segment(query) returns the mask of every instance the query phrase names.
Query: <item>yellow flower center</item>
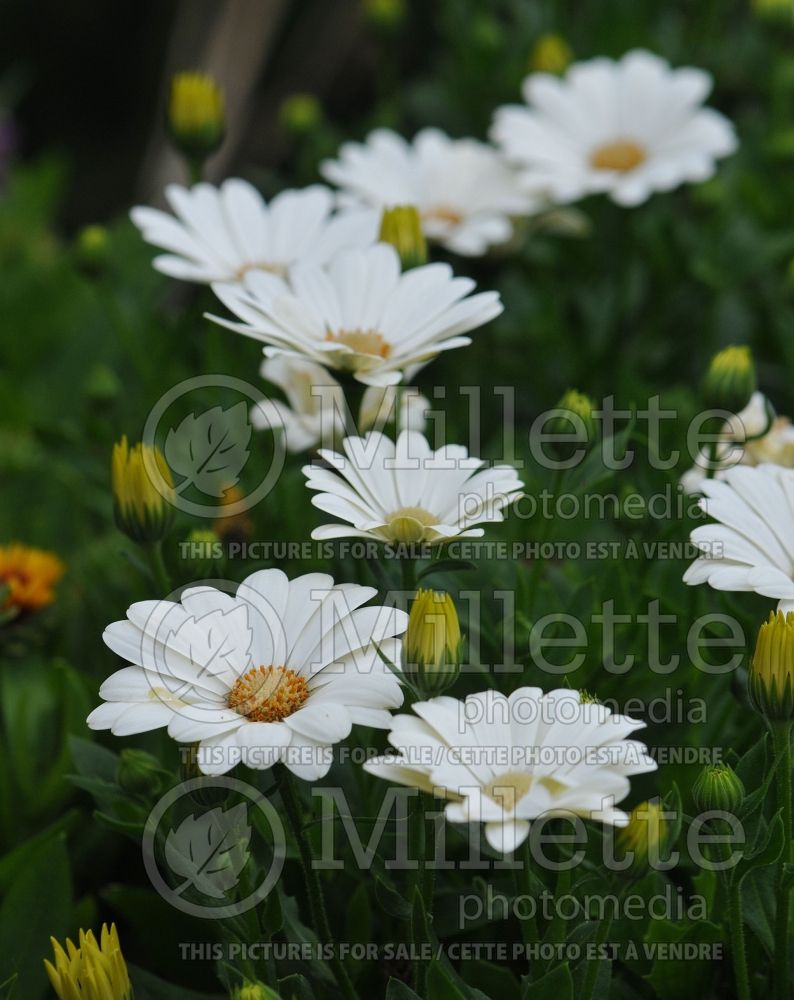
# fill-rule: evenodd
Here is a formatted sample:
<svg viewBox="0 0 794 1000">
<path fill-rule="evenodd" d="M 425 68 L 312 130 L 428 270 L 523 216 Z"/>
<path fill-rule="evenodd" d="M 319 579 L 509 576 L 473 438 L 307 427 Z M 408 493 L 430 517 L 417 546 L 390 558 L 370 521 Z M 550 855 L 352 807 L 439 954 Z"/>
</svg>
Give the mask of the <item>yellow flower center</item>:
<svg viewBox="0 0 794 1000">
<path fill-rule="evenodd" d="M 389 516 L 387 525 L 381 531 L 387 540 L 403 543 L 413 543 L 422 541 L 426 536 L 426 529 L 439 523 L 438 519 L 431 513 L 419 507 L 409 506 L 400 509 Z"/>
<path fill-rule="evenodd" d="M 227 701 L 229 707 L 253 721 L 260 722 L 278 722 L 297 711 L 308 698 L 309 691 L 306 679 L 284 666 L 259 666 L 250 670 L 236 681 L 229 693 Z"/>
<path fill-rule="evenodd" d="M 237 269 L 234 280 L 239 281 L 243 279 L 245 275 L 251 271 L 264 271 L 283 278 L 287 275 L 288 269 L 286 265 L 282 263 L 259 261 L 255 262 L 247 262 Z"/>
<path fill-rule="evenodd" d="M 343 345 L 349 348 L 352 354 L 345 353 L 341 355 L 340 363 L 351 370 L 357 370 L 368 365 L 369 360 L 386 359 L 391 353 L 391 346 L 380 333 L 374 330 L 353 329 L 353 330 L 328 331 L 325 337 L 326 341 Z"/>
<path fill-rule="evenodd" d="M 629 139 L 619 139 L 599 146 L 593 151 L 590 158 L 591 166 L 595 169 L 622 172 L 628 172 L 640 166 L 647 158 L 647 152 L 643 146 Z"/>
<path fill-rule="evenodd" d="M 483 792 L 506 812 L 514 812 L 517 803 L 528 793 L 533 782 L 533 775 L 525 771 L 516 771 L 497 776 L 494 780 L 483 788 Z"/>
</svg>

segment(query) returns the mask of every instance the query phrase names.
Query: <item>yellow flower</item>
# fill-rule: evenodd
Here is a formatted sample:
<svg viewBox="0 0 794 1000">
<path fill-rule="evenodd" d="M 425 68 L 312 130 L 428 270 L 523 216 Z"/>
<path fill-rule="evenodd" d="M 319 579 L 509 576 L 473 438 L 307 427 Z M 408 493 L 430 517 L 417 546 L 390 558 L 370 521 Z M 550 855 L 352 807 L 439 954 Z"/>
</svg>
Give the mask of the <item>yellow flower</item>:
<svg viewBox="0 0 794 1000">
<path fill-rule="evenodd" d="M 54 964 L 44 959 L 44 965 L 53 988 L 60 1000 L 131 1000 L 132 989 L 126 965 L 121 950 L 115 924 L 111 924 L 110 929 L 103 923 L 99 944 L 91 931 L 79 931 L 79 947 L 75 947 L 71 940 L 67 939 L 65 950 L 55 939 L 51 938 L 54 955 Z"/>
<path fill-rule="evenodd" d="M 224 137 L 225 125 L 223 94 L 213 77 L 196 72 L 184 72 L 173 76 L 168 107 L 168 125 L 173 140 L 185 156 L 201 162 L 219 147 Z"/>
<path fill-rule="evenodd" d="M 557 74 L 563 73 L 573 59 L 573 52 L 564 38 L 550 32 L 539 37 L 532 50 L 530 58 L 530 71 Z"/>
<path fill-rule="evenodd" d="M 729 346 L 716 354 L 712 359 L 704 381 L 704 399 L 707 406 L 717 409 L 724 409 L 732 413 L 737 413 L 745 407 L 756 388 L 756 375 L 754 362 L 750 349 L 745 346 Z"/>
<path fill-rule="evenodd" d="M 449 594 L 420 589 L 416 594 L 410 612 L 404 647 L 404 671 L 412 676 L 422 696 L 427 697 L 440 694 L 453 683 L 459 672 L 461 645 L 461 635 L 459 621 L 454 602 Z"/>
<path fill-rule="evenodd" d="M 398 253 L 404 270 L 427 263 L 427 247 L 422 228 L 421 218 L 416 207 L 408 205 L 385 209 L 383 213 L 379 237 L 379 241 L 389 243 L 394 246 Z"/>
<path fill-rule="evenodd" d="M 779 611 L 770 613 L 768 620 L 761 625 L 750 665 L 748 681 L 750 698 L 757 711 L 770 722 L 790 722 L 794 717 L 794 612 L 783 613 Z"/>
<path fill-rule="evenodd" d="M 631 871 L 645 870 L 649 864 L 660 862 L 667 834 L 667 820 L 662 816 L 663 808 L 658 798 L 640 804 L 631 811 L 628 825 L 618 830 L 616 844 L 618 857 L 623 858 L 632 855 Z"/>
<path fill-rule="evenodd" d="M 65 571 L 65 565 L 57 556 L 50 552 L 16 543 L 0 546 L 0 608 L 14 608 L 20 611 L 31 611 L 39 609 L 51 603 L 55 599 L 54 588 Z"/>
<path fill-rule="evenodd" d="M 169 469 L 159 449 L 139 443 L 130 448 L 126 436 L 114 445 L 112 457 L 112 484 L 115 516 L 118 527 L 134 541 L 148 543 L 161 540 L 169 529 L 173 514 L 173 480 Z"/>
</svg>

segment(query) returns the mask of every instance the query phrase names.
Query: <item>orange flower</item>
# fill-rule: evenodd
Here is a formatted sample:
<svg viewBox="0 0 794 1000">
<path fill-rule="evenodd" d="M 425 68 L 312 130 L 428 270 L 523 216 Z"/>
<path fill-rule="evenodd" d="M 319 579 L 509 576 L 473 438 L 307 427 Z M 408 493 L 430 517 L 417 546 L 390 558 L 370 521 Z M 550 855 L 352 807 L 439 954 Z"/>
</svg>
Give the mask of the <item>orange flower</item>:
<svg viewBox="0 0 794 1000">
<path fill-rule="evenodd" d="M 57 556 L 50 552 L 16 543 L 0 546 L 0 588 L 8 588 L 8 593 L 4 601 L 0 595 L 0 606 L 15 607 L 21 610 L 37 610 L 51 603 L 54 599 L 54 587 L 65 571 L 65 565 Z"/>
</svg>

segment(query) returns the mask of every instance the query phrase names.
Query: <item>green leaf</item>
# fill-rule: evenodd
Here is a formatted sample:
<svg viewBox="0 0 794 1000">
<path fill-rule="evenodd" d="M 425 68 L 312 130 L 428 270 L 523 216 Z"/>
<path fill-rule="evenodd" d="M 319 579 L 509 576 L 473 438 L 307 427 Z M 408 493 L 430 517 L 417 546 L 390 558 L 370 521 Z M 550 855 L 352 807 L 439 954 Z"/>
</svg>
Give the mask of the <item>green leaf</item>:
<svg viewBox="0 0 794 1000">
<path fill-rule="evenodd" d="M 72 735 L 68 741 L 68 745 L 74 765 L 81 776 L 99 778 L 107 782 L 115 783 L 115 776 L 119 758 L 118 754 L 91 740 Z"/>
<path fill-rule="evenodd" d="M 372 914 L 369 900 L 368 885 L 362 881 L 356 888 L 350 898 L 347 909 L 346 932 L 346 941 L 353 943 L 369 943 L 372 939 Z"/>
<path fill-rule="evenodd" d="M 43 964 L 44 958 L 51 958 L 50 935 L 62 942 L 71 928 L 72 888 L 68 857 L 63 836 L 60 835 L 45 842 L 18 872 L 0 908 L 0 941 L 4 942 L 0 955 L 0 983 L 17 973 L 19 995 L 27 1000 L 39 1000 L 48 992 L 49 986 Z"/>
<path fill-rule="evenodd" d="M 751 855 L 745 855 L 736 866 L 732 873 L 731 877 L 739 880 L 740 885 L 750 872 L 758 868 L 773 864 L 781 857 L 785 844 L 785 836 L 781 814 L 778 812 L 769 826 L 760 835 Z"/>
<path fill-rule="evenodd" d="M 301 974 L 295 973 L 278 980 L 278 992 L 277 996 L 282 998 L 282 1000 L 316 1000 L 316 996 L 308 980 Z"/>
<path fill-rule="evenodd" d="M 422 1000 L 408 985 L 390 976 L 387 986 L 385 996 L 385 1000 Z"/>
<path fill-rule="evenodd" d="M 707 958 L 702 959 L 684 955 L 678 958 L 660 951 L 655 959 L 647 980 L 662 1000 L 679 1000 L 683 996 L 696 996 L 708 993 L 713 977 L 714 963 Z M 646 939 L 646 948 L 651 947 L 657 950 L 671 944 L 684 945 L 715 945 L 722 942 L 724 935 L 722 929 L 707 921 L 700 921 L 688 925 L 662 920 L 651 922 Z"/>
<path fill-rule="evenodd" d="M 568 963 L 564 962 L 552 969 L 540 978 L 531 982 L 529 977 L 523 977 L 521 996 L 522 1000 L 573 1000 L 574 994 L 573 978 Z"/>
<path fill-rule="evenodd" d="M 408 920 L 411 915 L 411 905 L 381 873 L 375 872 L 375 891 L 376 899 L 386 912 L 402 920 Z"/>
<path fill-rule="evenodd" d="M 742 905 L 744 921 L 752 930 L 769 956 L 774 954 L 774 929 L 776 905 L 777 871 L 770 865 L 750 872 L 743 880 L 741 886 Z"/>
<path fill-rule="evenodd" d="M 222 995 L 218 993 L 210 994 L 189 989 L 166 982 L 153 974 L 135 965 L 127 963 L 134 992 L 135 1000 L 173 1000 L 177 997 L 181 1000 L 222 1000 Z"/>
</svg>

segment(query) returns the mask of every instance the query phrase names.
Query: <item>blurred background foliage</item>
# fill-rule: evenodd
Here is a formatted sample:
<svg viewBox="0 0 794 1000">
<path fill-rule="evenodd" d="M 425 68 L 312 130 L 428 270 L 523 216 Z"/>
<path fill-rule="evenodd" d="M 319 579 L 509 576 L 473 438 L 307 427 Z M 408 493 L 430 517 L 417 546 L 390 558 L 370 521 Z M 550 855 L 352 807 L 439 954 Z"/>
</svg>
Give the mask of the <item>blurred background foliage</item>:
<svg viewBox="0 0 794 1000">
<path fill-rule="evenodd" d="M 615 477 L 592 462 L 577 473 L 576 489 L 649 496 L 671 488 L 690 463 L 685 442 L 687 420 L 699 410 L 698 386 L 711 354 L 728 343 L 749 343 L 758 363 L 760 384 L 781 414 L 794 411 L 794 19 L 790 4 L 744 0 L 642 2 L 631 0 L 377 0 L 119 3 L 4 0 L 0 6 L 0 104 L 16 149 L 0 194 L 0 311 L 4 323 L 0 373 L 0 540 L 19 540 L 56 551 L 68 565 L 57 602 L 27 631 L 19 624 L 1 641 L 3 766 L 0 770 L 0 985 L 18 970 L 26 1000 L 45 995 L 40 963 L 49 933 L 60 935 L 103 918 L 118 919 L 129 960 L 185 987 L 208 989 L 207 966 L 176 961 L 175 941 L 207 940 L 208 930 L 174 914 L 148 887 L 135 838 L 147 809 L 145 795 L 131 813 L 119 806 L 117 752 L 124 746 L 146 747 L 173 770 L 177 749 L 163 734 L 91 743 L 83 722 L 102 678 L 118 665 L 99 637 L 133 600 L 153 596 L 151 583 L 122 555 L 127 545 L 113 525 L 109 477 L 110 447 L 124 432 L 137 441 L 150 408 L 176 381 L 218 371 L 257 383 L 261 349 L 202 318 L 214 302 L 209 290 L 178 285 L 150 268 L 151 254 L 125 216 L 133 202 L 160 203 L 163 183 L 185 177 L 163 142 L 162 97 L 171 71 L 192 67 L 214 71 L 229 95 L 230 139 L 210 165 L 210 178 L 245 175 L 267 195 L 318 181 L 318 160 L 381 124 L 411 135 L 425 124 L 484 139 L 494 106 L 516 100 L 543 34 L 558 33 L 579 60 L 645 46 L 673 62 L 706 68 L 716 80 L 712 103 L 736 122 L 741 147 L 707 184 L 658 195 L 630 212 L 592 198 L 548 226 L 528 223 L 514 245 L 483 260 L 452 263 L 504 297 L 505 312 L 462 351 L 449 352 L 422 372 L 417 383 L 446 415 L 448 441 L 468 441 L 486 457 L 501 457 L 504 398 L 493 387 L 515 387 L 516 450 L 531 495 L 552 485 L 528 454 L 531 422 L 571 385 L 630 410 L 656 396 L 679 416 L 663 424 L 663 450 L 682 449 L 680 467 L 663 472 L 652 469 L 640 423 L 629 434 L 636 461 Z M 758 724 L 735 706 L 740 679 L 693 671 L 686 649 L 687 624 L 711 607 L 736 613 L 750 642 L 767 603 L 751 595 L 737 601 L 680 583 L 686 560 L 647 558 L 557 561 L 541 565 L 503 560 L 431 580 L 454 591 L 482 590 L 483 634 L 470 622 L 469 643 L 479 643 L 483 665 L 519 663 L 489 677 L 500 688 L 551 681 L 530 664 L 532 622 L 561 610 L 589 621 L 607 599 L 635 623 L 617 627 L 617 654 L 636 653 L 628 673 L 602 671 L 602 627 L 588 629 L 588 657 L 564 682 L 597 690 L 601 699 L 703 698 L 709 707 L 707 723 L 679 719 L 650 729 L 651 743 L 732 747 L 740 753 L 757 740 Z M 502 540 L 682 542 L 692 526 L 685 513 L 667 518 L 542 521 L 513 518 L 487 535 Z M 254 539 L 305 540 L 317 520 L 293 455 L 275 491 L 250 514 Z M 354 933 L 366 939 L 373 921 L 400 921 L 390 888 L 356 890 L 353 867 L 338 874 L 337 921 L 352 898 Z M 652 600 L 680 623 L 659 629 L 658 656 L 682 658 L 669 675 L 648 671 L 648 627 L 636 622 Z M 636 797 L 692 786 L 697 768 L 673 764 L 635 785 Z M 335 769 L 327 782 L 342 784 L 361 813 L 374 814 L 383 792 Z M 192 579 L 177 546 L 197 524 L 182 517 L 165 552 L 176 583 Z M 680 987 L 641 963 L 625 980 L 665 998 Z M 345 579 L 373 582 L 368 567 L 348 561 L 331 569 Z M 482 686 L 481 671 L 462 676 L 458 695 Z M 296 927 L 287 881 L 279 919 Z M 236 561 L 224 573 L 238 580 L 258 565 Z M 472 424 L 470 386 L 480 386 L 482 411 Z M 360 972 L 380 994 L 385 970 Z M 287 573 L 308 572 L 315 565 L 286 561 Z M 515 608 L 495 593 L 515 592 Z M 755 933 L 765 940 L 761 906 Z M 503 640 L 516 631 L 514 656 Z M 472 984 L 488 975 L 469 968 Z"/>
</svg>

